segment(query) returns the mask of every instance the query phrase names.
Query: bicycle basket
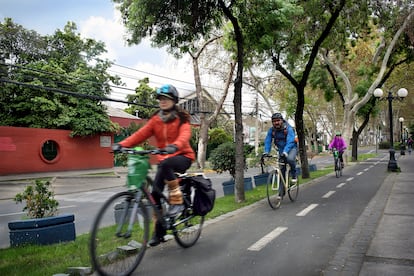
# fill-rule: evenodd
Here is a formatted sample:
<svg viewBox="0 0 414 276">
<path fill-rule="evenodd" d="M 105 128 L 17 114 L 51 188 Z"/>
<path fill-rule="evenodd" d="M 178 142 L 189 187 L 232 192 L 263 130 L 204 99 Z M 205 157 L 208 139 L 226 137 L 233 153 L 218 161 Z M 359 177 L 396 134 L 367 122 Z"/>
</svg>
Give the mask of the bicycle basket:
<svg viewBox="0 0 414 276">
<path fill-rule="evenodd" d="M 127 186 L 132 189 L 135 189 L 140 188 L 146 177 L 148 173 L 149 167 L 150 169 L 149 159 L 148 155 L 130 154 L 129 153 L 127 163 L 128 167 Z M 143 149 L 139 147 L 133 148 L 138 151 Z"/>
</svg>

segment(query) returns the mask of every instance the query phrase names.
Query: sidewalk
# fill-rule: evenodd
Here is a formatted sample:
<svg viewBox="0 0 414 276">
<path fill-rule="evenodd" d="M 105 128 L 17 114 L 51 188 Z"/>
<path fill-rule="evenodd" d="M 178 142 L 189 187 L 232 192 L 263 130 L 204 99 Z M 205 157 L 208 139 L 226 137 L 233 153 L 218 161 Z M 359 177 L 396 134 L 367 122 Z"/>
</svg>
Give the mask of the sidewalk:
<svg viewBox="0 0 414 276">
<path fill-rule="evenodd" d="M 414 236 L 413 232 L 414 218 L 414 155 L 398 156 L 398 164 L 401 169 L 401 173 L 389 173 L 382 186 L 358 219 L 351 230 L 345 237 L 341 245 L 325 271 L 323 275 L 414 275 Z"/>
</svg>

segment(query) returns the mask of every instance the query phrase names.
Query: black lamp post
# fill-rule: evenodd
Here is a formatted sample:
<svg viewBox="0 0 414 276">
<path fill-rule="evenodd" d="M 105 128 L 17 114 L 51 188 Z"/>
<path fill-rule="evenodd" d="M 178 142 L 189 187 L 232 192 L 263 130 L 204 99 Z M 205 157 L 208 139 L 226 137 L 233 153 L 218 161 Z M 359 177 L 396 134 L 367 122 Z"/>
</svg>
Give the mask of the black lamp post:
<svg viewBox="0 0 414 276">
<path fill-rule="evenodd" d="M 400 155 L 405 155 L 405 146 L 404 139 L 403 126 L 404 118 L 402 117 L 399 118 L 400 126 L 400 148 L 401 152 L 400 150 Z"/>
<path fill-rule="evenodd" d="M 394 172 L 399 171 L 399 166 L 398 168 L 397 162 L 395 158 L 395 152 L 393 142 L 393 121 L 392 102 L 394 99 L 399 100 L 401 100 L 406 97 L 408 93 L 407 89 L 403 88 L 400 88 L 397 92 L 397 97 L 393 97 L 393 93 L 390 89 L 387 97 L 382 98 L 383 94 L 383 93 L 382 89 L 378 88 L 377 87 L 374 91 L 374 96 L 381 99 L 386 100 L 388 100 L 389 115 L 390 133 L 390 158 L 388 164 L 388 171 L 392 171 Z"/>
</svg>

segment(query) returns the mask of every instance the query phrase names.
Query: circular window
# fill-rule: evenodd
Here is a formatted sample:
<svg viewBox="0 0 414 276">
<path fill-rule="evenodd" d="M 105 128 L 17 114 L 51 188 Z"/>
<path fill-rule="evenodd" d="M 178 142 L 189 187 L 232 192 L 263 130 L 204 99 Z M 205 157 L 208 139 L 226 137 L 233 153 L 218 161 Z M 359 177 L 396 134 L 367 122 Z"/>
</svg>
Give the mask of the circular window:
<svg viewBox="0 0 414 276">
<path fill-rule="evenodd" d="M 53 161 L 57 161 L 56 157 L 58 156 L 59 151 L 59 147 L 56 141 L 50 140 L 48 140 L 44 142 L 41 148 L 41 156 L 44 161 L 49 163 L 53 163 Z"/>
</svg>

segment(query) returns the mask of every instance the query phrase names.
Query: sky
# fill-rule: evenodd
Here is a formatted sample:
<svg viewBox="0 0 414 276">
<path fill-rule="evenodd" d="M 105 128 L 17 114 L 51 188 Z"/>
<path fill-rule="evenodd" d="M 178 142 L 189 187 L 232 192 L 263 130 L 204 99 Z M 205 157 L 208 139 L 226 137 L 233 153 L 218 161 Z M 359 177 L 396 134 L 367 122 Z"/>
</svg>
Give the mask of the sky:
<svg viewBox="0 0 414 276">
<path fill-rule="evenodd" d="M 136 46 L 127 46 L 124 37 L 126 33 L 120 19 L 120 14 L 113 2 L 107 0 L 0 0 L 0 20 L 4 23 L 4 18 L 9 17 L 16 23 L 22 25 L 25 29 L 33 30 L 43 35 L 51 35 L 58 29 L 62 30 L 68 21 L 72 21 L 77 25 L 78 31 L 83 38 L 91 38 L 105 43 L 108 52 L 104 57 L 112 61 L 117 65 L 112 68 L 111 73 L 120 75 L 125 83 L 128 90 L 123 89 L 114 91 L 111 97 L 118 99 L 125 100 L 126 94 L 134 94 L 128 89 L 134 89 L 137 85 L 140 78 L 149 77 L 152 86 L 157 87 L 168 82 L 176 86 L 179 92 L 186 94 L 193 90 L 194 86 L 192 66 L 187 59 L 177 60 L 167 53 L 165 49 L 152 48 L 147 40 Z M 123 106 L 115 103 L 110 105 Z"/>
</svg>

